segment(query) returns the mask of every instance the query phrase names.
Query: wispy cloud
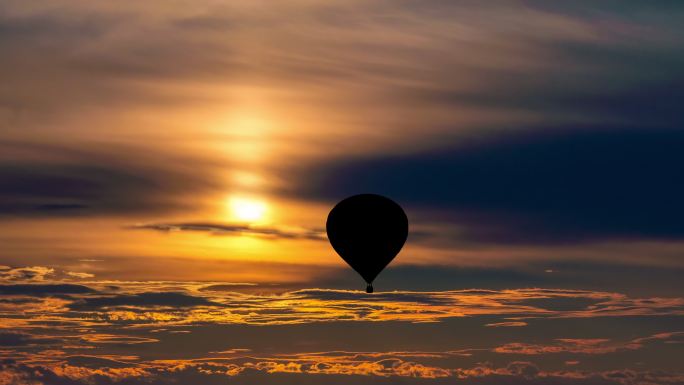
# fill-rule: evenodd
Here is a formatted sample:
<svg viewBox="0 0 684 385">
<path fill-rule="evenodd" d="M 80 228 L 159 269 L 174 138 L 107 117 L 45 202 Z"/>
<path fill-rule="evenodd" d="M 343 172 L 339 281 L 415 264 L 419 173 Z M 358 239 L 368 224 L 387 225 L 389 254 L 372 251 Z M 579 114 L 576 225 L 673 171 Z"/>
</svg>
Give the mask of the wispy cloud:
<svg viewBox="0 0 684 385">
<path fill-rule="evenodd" d="M 637 384 L 646 381 L 653 383 L 676 383 L 684 379 L 681 373 L 671 372 L 619 370 L 607 371 L 546 371 L 539 368 L 535 363 L 527 361 L 514 361 L 499 367 L 488 364 L 481 364 L 470 367 L 446 368 L 422 364 L 393 357 L 391 353 L 376 360 L 349 359 L 345 357 L 320 355 L 315 359 L 281 358 L 253 358 L 237 360 L 159 360 L 143 363 L 128 363 L 117 356 L 83 357 L 91 363 L 99 363 L 100 367 L 83 366 L 84 359 L 70 358 L 71 363 L 66 362 L 48 365 L 33 365 L 9 363 L 2 364 L 2 384 L 16 385 L 62 383 L 71 384 L 86 384 L 133 383 L 137 381 L 171 383 L 182 381 L 209 384 L 217 384 L 229 381 L 241 384 L 256 381 L 267 384 L 281 383 L 285 378 L 296 379 L 298 383 L 311 384 L 322 381 L 335 384 L 348 383 L 372 384 L 383 378 L 394 381 L 401 377 L 412 378 L 412 384 L 448 384 L 460 379 L 463 383 L 486 384 L 540 383 L 547 382 L 570 384 Z"/>
<path fill-rule="evenodd" d="M 130 229 L 153 230 L 164 232 L 206 232 L 215 235 L 253 235 L 273 239 L 295 239 L 326 240 L 327 238 L 323 229 L 308 229 L 276 227 L 258 226 L 242 224 L 225 224 L 215 223 L 189 222 L 187 223 L 170 223 L 140 224 L 128 227 Z"/>
<path fill-rule="evenodd" d="M 13 284 L 11 285 L 0 285 L 0 293 L 7 295 L 36 296 L 46 296 L 64 294 L 83 294 L 96 292 L 88 286 L 69 284 Z"/>
<path fill-rule="evenodd" d="M 491 327 L 520 327 L 529 325 L 525 322 L 519 321 L 508 321 L 506 322 L 500 322 L 487 324 L 484 326 Z"/>
<path fill-rule="evenodd" d="M 677 319 L 684 314 L 684 303 L 679 298 L 634 298 L 618 293 L 558 289 L 462 290 L 424 292 L 408 291 L 368 293 L 341 290 L 305 289 L 266 294 L 251 291 L 239 292 L 246 284 L 162 281 L 138 282 L 87 281 L 87 286 L 48 281 L 37 284 L 0 285 L 4 295 L 0 304 L 0 359 L 4 384 L 99 384 L 173 381 L 212 384 L 227 380 L 252 384 L 258 377 L 259 383 L 282 382 L 285 376 L 300 383 L 375 383 L 403 378 L 417 383 L 443 384 L 457 382 L 489 384 L 494 383 L 636 384 L 640 381 L 666 383 L 682 375 L 666 364 L 661 371 L 625 370 L 610 365 L 610 359 L 600 368 L 586 366 L 576 355 L 627 355 L 635 360 L 643 352 L 664 349 L 674 352 L 681 348 L 684 333 L 674 328 L 663 329 L 656 319 Z M 643 334 L 582 338 L 563 325 L 589 320 L 596 334 L 614 334 L 611 324 L 637 318 L 655 332 Z M 385 335 L 409 334 L 405 339 L 391 340 L 400 349 L 374 349 L 369 330 Z M 335 348 L 346 346 L 353 349 L 327 350 L 308 349 L 322 344 Z M 172 353 L 180 343 L 185 350 Z M 273 344 L 287 348 L 273 350 Z M 351 337 L 358 332 L 366 338 Z M 619 376 L 630 376 L 630 383 Z M 509 342 L 501 344 L 502 335 Z M 452 331 L 460 330 L 455 339 Z"/>
<path fill-rule="evenodd" d="M 132 307 L 142 309 L 149 309 L 161 307 L 177 308 L 181 308 L 203 306 L 222 306 L 206 298 L 188 295 L 183 293 L 169 292 L 157 293 L 151 292 L 130 295 L 122 294 L 103 296 L 90 296 L 79 299 L 73 302 L 70 306 L 73 310 L 93 310 L 111 308 L 123 308 Z"/>
<path fill-rule="evenodd" d="M 4 269 L 0 269 L 0 280 L 11 281 L 43 281 L 47 278 L 54 275 L 56 269 L 42 266 L 12 268 L 4 265 Z"/>
<path fill-rule="evenodd" d="M 0 283 L 11 283 L 42 284 L 40 283 L 53 284 L 59 281 L 69 281 L 93 278 L 94 274 L 86 272 L 77 272 L 50 267 L 42 266 L 12 267 L 7 266 L 0 270 Z"/>
<path fill-rule="evenodd" d="M 521 343 L 511 343 L 495 348 L 494 351 L 498 353 L 532 355 L 538 355 L 552 353 L 561 353 L 566 352 L 570 353 L 593 354 L 601 354 L 612 353 L 621 350 L 634 350 L 643 347 L 640 343 L 633 341 L 626 343 L 612 343 L 607 339 L 558 339 L 554 344 L 548 345 L 540 345 Z"/>
<path fill-rule="evenodd" d="M 241 293 L 243 286 L 200 283 L 162 282 L 122 282 L 112 285 L 105 281 L 96 285 L 96 290 L 88 286 L 62 283 L 36 285 L 24 284 L 0 286 L 2 293 L 18 296 L 60 296 L 69 312 L 53 311 L 51 317 L 74 319 L 81 317 L 85 320 L 94 317 L 104 322 L 124 322 L 128 324 L 156 326 L 184 325 L 196 322 L 223 324 L 284 325 L 342 321 L 375 322 L 398 321 L 418 323 L 445 321 L 453 318 L 492 315 L 510 318 L 496 322 L 487 322 L 483 326 L 524 326 L 529 319 L 546 318 L 594 318 L 628 316 L 684 315 L 684 298 L 633 298 L 617 293 L 555 289 L 475 290 L 463 290 L 428 292 L 399 291 L 368 294 L 356 291 L 321 289 L 308 289 L 269 294 L 262 294 L 250 289 Z M 207 290 L 207 287 L 220 287 L 222 290 Z M 8 310 L 14 304 L 6 303 Z"/>
<path fill-rule="evenodd" d="M 83 279 L 93 278 L 95 275 L 90 273 L 80 272 L 67 271 L 66 274 L 68 276 L 76 278 Z"/>
<path fill-rule="evenodd" d="M 183 204 L 177 201 L 177 194 L 199 194 L 221 188 L 219 183 L 207 175 L 213 172 L 214 163 L 199 155 L 173 154 L 163 149 L 152 150 L 137 144 L 90 144 L 87 148 L 55 143 L 47 144 L 27 140 L 17 141 L 0 141 L 0 150 L 14 156 L 7 159 L 0 157 L 0 177 L 4 181 L 0 188 L 0 215 L 15 217 L 74 217 L 139 213 L 166 213 L 184 208 Z M 133 162 L 124 154 L 137 153 L 143 161 Z M 176 159 L 176 164 L 182 164 L 188 167 L 174 167 L 169 159 Z M 191 163 L 197 166 L 194 170 L 190 170 Z M 198 173 L 196 169 L 203 169 L 204 173 Z"/>
</svg>

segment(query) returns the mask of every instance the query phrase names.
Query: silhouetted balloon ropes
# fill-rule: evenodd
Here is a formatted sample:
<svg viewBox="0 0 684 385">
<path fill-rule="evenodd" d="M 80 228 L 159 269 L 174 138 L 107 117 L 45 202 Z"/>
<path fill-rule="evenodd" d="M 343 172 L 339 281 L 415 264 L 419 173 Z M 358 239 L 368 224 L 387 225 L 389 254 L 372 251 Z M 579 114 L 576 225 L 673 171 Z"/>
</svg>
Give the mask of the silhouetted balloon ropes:
<svg viewBox="0 0 684 385">
<path fill-rule="evenodd" d="M 381 271 L 392 261 L 402 248 L 408 236 L 408 219 L 402 208 L 398 204 L 386 197 L 374 194 L 361 194 L 346 198 L 338 203 L 330 212 L 327 219 L 326 228 L 329 240 L 334 249 L 367 283 L 366 293 L 373 293 L 372 283 Z"/>
</svg>

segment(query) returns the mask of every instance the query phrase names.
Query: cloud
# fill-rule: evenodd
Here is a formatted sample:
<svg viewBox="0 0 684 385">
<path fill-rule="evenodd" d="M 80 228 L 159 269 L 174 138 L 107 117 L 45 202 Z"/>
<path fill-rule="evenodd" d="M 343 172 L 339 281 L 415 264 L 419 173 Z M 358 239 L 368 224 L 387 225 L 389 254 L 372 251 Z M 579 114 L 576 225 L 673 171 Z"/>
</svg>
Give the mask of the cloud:
<svg viewBox="0 0 684 385">
<path fill-rule="evenodd" d="M 677 373 L 650 371 L 618 370 L 599 372 L 562 372 L 544 371 L 532 362 L 515 361 L 499 367 L 483 364 L 468 368 L 449 369 L 427 366 L 399 359 L 387 359 L 375 361 L 337 361 L 327 362 L 326 357 L 320 357 L 320 361 L 282 361 L 265 358 L 246 362 L 198 361 L 178 360 L 158 361 L 143 365 L 122 365 L 118 362 L 98 368 L 72 364 L 44 365 L 46 366 L 11 363 L 2 363 L 2 385 L 92 384 L 97 385 L 116 383 L 124 385 L 145 382 L 158 384 L 183 383 L 221 384 L 227 381 L 238 384 L 262 383 L 267 384 L 294 381 L 301 384 L 314 384 L 323 382 L 331 384 L 344 384 L 350 381 L 360 384 L 389 384 L 398 382 L 414 384 L 451 384 L 455 383 L 474 384 L 536 384 L 549 383 L 563 385 L 634 384 L 647 380 L 658 383 L 671 383 L 682 378 Z M 104 358 L 103 363 L 112 362 Z"/>
<path fill-rule="evenodd" d="M 42 336 L 38 336 L 22 332 L 12 332 L 0 331 L 0 346 L 7 347 L 28 346 L 26 345 L 41 344 L 41 345 L 48 344 L 59 344 L 62 340 L 57 337 Z"/>
<path fill-rule="evenodd" d="M 177 292 L 147 292 L 136 294 L 89 295 L 71 299 L 65 306 L 73 311 L 71 317 L 90 317 L 92 311 L 100 311 L 98 318 L 107 322 L 160 327 L 191 324 L 195 322 L 242 325 L 300 325 L 327 322 L 443 322 L 455 318 L 481 316 L 492 316 L 530 318 L 592 318 L 626 316 L 684 315 L 684 302 L 678 298 L 661 298 L 639 299 L 613 293 L 548 289 L 488 290 L 462 290 L 435 292 L 389 292 L 370 295 L 363 292 L 338 290 L 311 289 L 269 294 L 252 291 L 245 292 L 204 290 L 204 285 L 186 289 L 193 295 Z M 553 300 L 563 301 L 573 299 L 586 303 L 584 307 L 554 309 Z"/>
<path fill-rule="evenodd" d="M 539 375 L 540 369 L 534 364 L 530 362 L 520 361 L 510 362 L 506 367 L 505 371 L 512 375 L 519 376 L 527 379 L 535 377 Z"/>
<path fill-rule="evenodd" d="M 428 264 L 411 264 L 410 255 L 400 254 L 396 262 L 387 267 L 375 283 L 376 290 L 437 291 L 475 288 L 496 289 L 532 287 L 541 288 L 562 288 L 601 291 L 617 291 L 637 297 L 672 296 L 684 271 L 677 263 L 680 257 L 679 248 L 676 244 L 666 246 L 670 251 L 660 252 L 659 257 L 654 257 L 660 245 L 602 244 L 594 248 L 578 247 L 570 251 L 527 248 L 511 251 L 503 247 L 499 249 L 477 248 L 461 251 L 456 244 L 453 249 L 444 250 L 444 258 Z M 342 289 L 360 288 L 358 274 L 341 264 L 326 272 L 322 267 L 317 271 L 307 274 L 306 281 L 299 283 L 293 287 L 316 287 Z M 556 309 L 570 309 L 587 305 L 589 300 L 568 299 L 546 304 Z M 647 266 L 632 262 L 641 260 L 644 255 L 649 255 L 649 263 L 655 266 Z M 553 274 L 545 273 L 549 269 L 553 269 Z M 654 276 L 660 277 L 657 281 L 652 280 Z M 621 251 L 633 253 L 628 256 Z M 267 290 L 268 286 L 262 286 L 262 290 Z"/>
<path fill-rule="evenodd" d="M 380 290 L 384 287 L 410 291 L 434 291 L 458 289 L 467 289 L 475 287 L 489 289 L 501 289 L 513 287 L 543 287 L 547 285 L 558 287 L 558 280 L 553 280 L 539 273 L 539 267 L 528 264 L 529 269 L 521 269 L 513 267 L 481 266 L 456 266 L 445 264 L 424 265 L 414 264 L 392 264 L 383 271 L 380 280 L 376 284 L 376 289 Z M 343 288 L 358 287 L 358 277 L 354 272 L 348 269 L 340 269 L 335 273 L 320 277 L 316 276 L 308 285 L 319 287 L 334 288 Z"/>
<path fill-rule="evenodd" d="M 485 326 L 488 327 L 520 327 L 529 325 L 525 322 L 519 321 L 508 321 L 506 322 L 502 322 L 486 324 Z"/>
<path fill-rule="evenodd" d="M 8 266 L 5 266 L 0 272 L 0 279 L 7 281 L 30 281 L 39 282 L 44 280 L 49 277 L 54 276 L 55 270 L 52 268 L 41 266 L 39 266 L 12 268 Z"/>
<path fill-rule="evenodd" d="M 45 266 L 36 266 L 16 267 L 4 266 L 4 269 L 0 269 L 0 280 L 13 283 L 39 284 L 48 282 L 53 283 L 59 281 L 68 281 L 74 278 L 78 279 L 93 278 L 94 274 L 83 272 L 76 272 L 63 270 Z"/>
<path fill-rule="evenodd" d="M 71 216 L 167 212 L 180 209 L 185 206 L 177 200 L 178 195 L 206 192 L 218 187 L 218 183 L 206 174 L 190 171 L 191 164 L 206 170 L 211 167 L 208 162 L 191 156 L 164 154 L 163 150 L 144 149 L 139 145 L 92 145 L 85 149 L 78 149 L 67 146 L 38 144 L 26 141 L 0 141 L 0 148 L 16 155 L 9 159 L 0 159 L 0 179 L 4 180 L 0 188 L 0 212 L 2 216 Z M 137 153 L 140 157 L 134 163 L 124 154 Z"/>
<path fill-rule="evenodd" d="M 40 302 L 0 303 L 4 330 L 0 330 L 0 371 L 11 385 L 36 382 L 52 385 L 70 381 L 75 384 L 196 383 L 289 383 L 379 383 L 452 384 L 618 384 L 623 375 L 635 384 L 641 382 L 663 383 L 679 378 L 676 359 L 684 333 L 679 328 L 679 319 L 684 312 L 682 298 L 633 298 L 617 293 L 542 288 L 489 290 L 481 289 L 424 292 L 410 291 L 382 292 L 372 295 L 359 291 L 305 289 L 274 293 L 236 292 L 218 282 L 130 282 L 91 281 L 92 292 L 72 293 L 60 298 L 38 295 Z M 623 362 L 635 362 L 647 353 L 658 357 L 658 371 L 637 370 L 638 366 L 622 369 Z M 564 363 L 587 353 L 600 358 L 569 366 Z M 22 289 L 3 299 L 22 299 L 28 296 Z M 583 336 L 585 330 L 592 330 L 593 339 Z M 645 331 L 636 339 L 630 330 Z"/>
<path fill-rule="evenodd" d="M 5 138 L 0 149 L 0 212 L 5 217 L 140 216 L 120 223 L 157 218 L 231 192 L 222 182 L 230 172 L 231 140 L 222 118 L 238 113 L 273 114 L 278 128 L 261 135 L 277 180 L 290 185 L 289 196 L 332 203 L 350 190 L 377 188 L 404 202 L 417 223 L 440 219 L 436 231 L 423 235 L 421 247 L 430 241 L 451 248 L 538 243 L 564 245 L 615 239 L 681 239 L 679 168 L 662 163 L 681 164 L 681 138 L 674 134 L 682 124 L 682 1 L 451 2 L 442 0 L 293 2 L 262 4 L 222 2 L 192 4 L 153 1 L 111 5 L 103 2 L 5 0 L 0 13 L 0 130 Z M 568 351 L 515 357 L 490 351 L 512 340 L 531 349 L 607 349 L 630 341 L 632 331 L 669 330 L 681 323 L 682 298 L 625 295 L 611 292 L 667 285 L 679 297 L 679 249 L 669 272 L 634 267 L 623 282 L 624 269 L 613 264 L 580 268 L 562 267 L 545 278 L 529 269 L 460 269 L 403 267 L 387 271 L 387 288 L 409 289 L 373 297 L 358 292 L 291 289 L 269 293 L 222 291 L 219 282 L 88 282 L 96 292 L 70 293 L 56 299 L 49 294 L 81 288 L 11 287 L 0 303 L 1 328 L 28 332 L 21 344 L 48 333 L 68 342 L 59 355 L 55 346 L 13 346 L 0 348 L 0 385 L 10 385 L 295 383 L 300 384 L 609 384 L 682 383 L 680 351 L 675 337 L 637 342 L 654 345 L 652 351 L 623 349 L 566 370 Z M 173 269 L 140 261 L 115 268 L 123 259 L 104 262 L 98 277 L 112 271 L 173 277 Z M 184 261 L 177 263 L 204 277 L 221 268 L 251 270 L 254 266 Z M 215 352 L 233 344 L 251 349 L 250 358 L 206 360 L 207 344 Z M 171 154 L 189 148 L 211 149 L 218 148 L 213 162 Z M 449 355 L 421 344 L 479 348 L 472 357 Z M 339 354 L 324 350 L 345 347 L 351 352 L 364 343 L 398 350 Z M 19 282 L 60 278 L 33 270 L 11 273 Z M 181 328 L 191 333 L 158 332 L 159 342 L 140 345 L 149 329 Z M 305 267 L 282 264 L 268 267 L 296 280 Z M 580 282 L 589 269 L 603 291 L 583 290 Z M 14 137 L 34 142 L 74 142 L 43 149 L 9 140 Z M 329 171 L 340 186 L 311 186 Z M 29 236 L 35 227 L 19 220 L 6 223 Z M 93 358 L 66 346 L 81 344 L 89 338 Z M 657 246 L 626 252 L 619 260 L 638 254 L 651 257 Z M 293 175 L 290 164 L 313 166 L 310 175 Z M 273 109 L 243 111 L 242 99 Z M 483 327 L 525 321 L 527 328 Z M 74 247 L 50 247 L 49 256 L 70 252 Z M 138 359 L 116 359 L 113 353 L 134 352 Z M 249 344 L 276 347 L 265 354 Z M 333 161 L 307 157 L 311 152 L 324 158 L 345 155 Z M 485 290 L 453 290 L 477 287 L 485 281 Z M 638 369 L 645 356 L 650 370 Z M 583 249 L 577 252 L 592 258 L 593 250 Z M 607 173 L 612 158 L 620 166 Z"/>
<path fill-rule="evenodd" d="M 228 291 L 230 292 L 239 291 L 242 289 L 247 289 L 254 288 L 258 284 L 248 283 L 222 283 L 224 284 L 219 284 L 206 286 L 199 289 L 201 291 Z"/>
<path fill-rule="evenodd" d="M 83 367 L 95 369 L 104 367 L 111 368 L 129 368 L 140 358 L 136 356 L 99 355 L 71 355 L 66 358 L 66 363 L 71 366 L 78 367 Z"/>
<path fill-rule="evenodd" d="M 657 126 L 677 129 L 681 122 L 681 42 L 676 15 L 681 6 L 598 6 L 583 2 L 582 12 L 570 6 L 525 3 L 475 4 L 448 4 L 435 0 L 427 6 L 411 1 L 391 5 L 365 1 L 350 7 L 340 0 L 326 5 L 299 2 L 266 10 L 227 4 L 202 4 L 192 16 L 177 4 L 134 4 L 118 9 L 90 4 L 59 2 L 64 12 L 56 14 L 44 5 L 29 9 L 15 2 L 7 4 L 2 21 L 4 43 L 13 60 L 2 63 L 8 90 L 23 89 L 27 92 L 0 95 L 12 119 L 31 127 L 31 133 L 41 133 L 45 124 L 33 117 L 47 110 L 68 117 L 93 105 L 106 110 L 99 118 L 107 121 L 131 104 L 142 110 L 175 100 L 190 106 L 208 99 L 223 107 L 247 85 L 270 89 L 292 103 L 308 106 L 306 117 L 331 128 L 298 133 L 301 142 L 314 143 L 332 156 L 352 148 L 360 163 L 349 166 L 350 177 L 336 172 L 337 166 L 317 170 L 346 180 L 345 192 L 353 189 L 358 169 L 367 160 L 374 178 L 383 160 L 411 172 L 413 191 L 424 181 L 424 190 L 445 194 L 434 205 L 454 209 L 453 221 L 472 226 L 468 239 L 505 242 L 522 241 L 569 241 L 567 233 L 585 238 L 613 236 L 678 237 L 681 230 L 659 209 L 650 233 L 642 224 L 648 208 L 636 206 L 633 218 L 622 212 L 619 200 L 599 199 L 599 204 L 584 205 L 575 184 L 555 202 L 570 202 L 565 209 L 545 196 L 535 213 L 527 207 L 539 191 L 539 180 L 523 192 L 513 185 L 510 207 L 497 201 L 505 198 L 507 186 L 495 185 L 507 176 L 522 176 L 521 186 L 547 162 L 522 146 L 518 155 L 501 157 L 483 148 L 494 161 L 481 167 L 494 178 L 482 178 L 478 166 L 461 157 L 435 153 L 439 160 L 422 155 L 368 160 L 358 152 L 385 154 L 448 146 L 449 154 L 464 151 L 456 145 L 486 132 L 513 131 L 525 136 L 532 125 L 550 131 L 560 126 L 579 131 L 614 124 L 621 129 L 634 126 L 646 130 Z M 144 162 L 126 162 L 128 154 L 147 155 L 162 148 L 152 140 L 119 150 L 118 164 L 90 153 L 71 165 L 44 161 L 1 167 L 0 176 L 15 191 L 23 191 L 21 200 L 0 188 L 1 212 L 16 215 L 77 215 L 101 213 L 164 212 L 183 204 L 169 196 L 186 197 L 212 190 L 211 175 L 197 176 L 211 166 L 184 159 L 169 159 L 164 152 Z M 279 179 L 296 181 L 289 194 L 299 194 L 300 185 L 309 185 L 306 172 L 294 179 L 290 169 L 277 169 Z M 511 166 L 526 156 L 533 165 L 528 175 L 510 174 Z M 329 191 L 307 191 L 319 199 L 334 200 L 344 193 L 331 186 Z M 379 186 L 362 178 L 355 190 L 378 188 L 394 193 L 397 185 Z M 215 142 L 214 132 L 194 129 L 195 140 Z M 429 203 L 431 197 L 415 191 L 417 197 L 401 197 L 408 203 Z M 424 164 L 438 170 L 433 179 L 416 171 Z M 89 114 L 77 121 L 84 132 L 93 125 Z M 502 228 L 482 228 L 489 214 Z M 602 211 L 611 209 L 626 217 L 624 223 Z M 464 183 L 444 183 L 451 176 L 464 176 Z M 472 212 L 463 212 L 463 207 L 476 198 Z M 559 155 L 550 158 L 550 166 L 559 166 Z M 591 179 L 601 187 L 609 182 L 597 177 Z M 202 90 L 226 89 L 221 96 Z M 394 170 L 381 180 L 399 178 Z M 106 130 L 101 132 L 94 135 L 108 141 Z M 78 145 L 90 147 L 94 144 L 80 139 Z M 448 171 L 465 167 L 465 175 Z M 629 202 L 631 189 L 621 189 Z M 140 139 L 135 128 L 127 133 Z M 568 184 L 580 179 L 576 172 Z M 498 173 L 494 163 L 505 165 Z"/>
<path fill-rule="evenodd" d="M 550 345 L 540 345 L 520 343 L 511 343 L 495 348 L 494 351 L 498 353 L 510 354 L 537 355 L 552 353 L 562 353 L 601 354 L 611 353 L 625 349 L 637 349 L 642 346 L 638 344 L 621 344 L 611 345 L 607 339 L 559 339 L 556 344 Z"/>
<path fill-rule="evenodd" d="M 271 239 L 298 239 L 321 240 L 326 240 L 327 238 L 324 231 L 320 229 L 290 229 L 239 224 L 226 224 L 212 223 L 193 222 L 189 223 L 181 223 L 167 224 L 163 223 L 151 224 L 142 224 L 128 227 L 132 229 L 137 229 L 154 230 L 164 232 L 206 232 L 215 235 L 252 235 L 259 236 Z"/>
<path fill-rule="evenodd" d="M 101 344 L 130 345 L 134 345 L 148 343 L 154 343 L 160 341 L 154 338 L 134 336 L 129 335 L 113 334 L 93 333 L 91 334 L 87 334 L 79 337 L 80 340 L 90 343 Z"/>
<path fill-rule="evenodd" d="M 220 306 L 220 304 L 213 302 L 207 298 L 197 297 L 181 293 L 169 292 L 146 292 L 141 294 L 127 295 L 101 296 L 96 296 L 83 298 L 71 304 L 69 307 L 75 310 L 95 310 L 105 308 L 128 307 L 143 307 L 147 308 L 160 307 L 183 308 L 201 306 Z"/>
<path fill-rule="evenodd" d="M 530 319 L 585 319 L 627 316 L 676 316 L 684 314 L 684 300 L 680 298 L 648 297 L 642 298 L 607 292 L 560 289 L 477 289 L 434 291 L 429 292 L 411 291 L 378 292 L 371 295 L 360 291 L 325 289 L 304 289 L 294 290 L 289 286 L 276 286 L 244 284 L 228 285 L 219 283 L 195 282 L 159 282 L 91 281 L 88 286 L 65 283 L 0 285 L 0 294 L 9 295 L 0 304 L 0 311 L 32 314 L 31 309 L 40 312 L 48 311 L 53 320 L 64 322 L 81 322 L 95 316 L 101 322 L 142 326 L 154 326 L 158 328 L 191 324 L 195 322 L 223 325 L 300 325 L 330 322 L 446 322 L 451 319 L 466 317 L 492 316 L 497 318 L 484 321 L 478 325 L 500 329 L 505 326 L 524 326 L 530 324 Z M 14 317 L 13 322 L 18 325 L 29 323 L 31 317 Z M 26 301 L 26 297 L 37 297 L 43 302 Z"/>
<path fill-rule="evenodd" d="M 554 343 L 546 345 L 522 343 L 510 343 L 494 348 L 494 352 L 506 354 L 537 355 L 543 355 L 551 353 L 601 354 L 605 354 L 628 350 L 637 350 L 642 348 L 647 344 L 660 341 L 681 341 L 684 337 L 684 332 L 669 332 L 665 333 L 660 333 L 647 337 L 638 338 L 625 342 L 615 342 L 608 339 L 582 339 L 566 338 L 556 339 Z"/>
<path fill-rule="evenodd" d="M 460 242 L 541 244 L 548 243 L 573 243 L 611 239 L 654 239 L 677 240 L 684 238 L 683 211 L 684 182 L 671 176 L 679 173 L 679 166 L 684 160 L 680 147 L 684 146 L 684 134 L 679 130 L 588 127 L 574 130 L 552 128 L 487 138 L 437 151 L 394 156 L 381 156 L 323 162 L 312 165 L 301 175 L 306 175 L 305 194 L 314 199 L 331 199 L 363 191 L 371 191 L 390 196 L 413 212 L 432 211 L 434 220 L 457 226 Z M 447 232 L 443 236 L 457 236 Z"/>
<path fill-rule="evenodd" d="M 9 295 L 46 296 L 60 294 L 82 294 L 95 293 L 95 291 L 89 287 L 81 285 L 69 284 L 16 284 L 12 285 L 0 285 L 0 294 Z"/>
<path fill-rule="evenodd" d="M 372 132 L 383 140 L 401 131 L 413 131 L 411 139 L 429 140 L 422 129 L 428 126 L 443 135 L 444 120 L 482 127 L 484 122 L 519 119 L 519 115 L 570 120 L 589 115 L 593 120 L 628 113 L 627 121 L 648 111 L 651 115 L 679 114 L 672 98 L 647 98 L 636 92 L 652 82 L 676 97 L 679 87 L 669 87 L 679 75 L 681 37 L 677 15 L 682 5 L 597 5 L 584 1 L 580 7 L 542 3 L 452 4 L 434 0 L 426 2 L 409 1 L 384 5 L 371 1 L 355 3 L 353 8 L 341 0 L 319 5 L 301 1 L 265 9 L 230 3 L 202 3 L 192 16 L 179 4 L 160 2 L 133 4 L 115 9 L 97 4 L 59 1 L 60 14 L 44 5 L 29 9 L 16 2 L 9 2 L 0 23 L 6 49 L 14 59 L 2 64 L 9 90 L 22 89 L 28 92 L 0 94 L 17 117 L 27 108 L 34 112 L 84 110 L 84 106 L 151 105 L 181 101 L 186 104 L 214 102 L 225 107 L 225 98 L 213 96 L 204 85 L 223 84 L 222 90 L 239 91 L 245 82 L 289 93 L 319 109 L 348 108 L 342 115 L 354 113 L 374 126 Z M 624 88 L 641 97 L 629 103 L 620 103 L 619 95 Z M 338 144 L 337 134 L 328 140 L 334 145 Z M 71 98 L 62 98 L 65 89 L 69 90 Z M 34 77 L 19 76 L 30 70 Z"/>
<path fill-rule="evenodd" d="M 68 271 L 64 273 L 67 275 L 67 276 L 82 279 L 93 278 L 94 276 L 94 274 L 82 272 L 76 272 Z"/>
</svg>

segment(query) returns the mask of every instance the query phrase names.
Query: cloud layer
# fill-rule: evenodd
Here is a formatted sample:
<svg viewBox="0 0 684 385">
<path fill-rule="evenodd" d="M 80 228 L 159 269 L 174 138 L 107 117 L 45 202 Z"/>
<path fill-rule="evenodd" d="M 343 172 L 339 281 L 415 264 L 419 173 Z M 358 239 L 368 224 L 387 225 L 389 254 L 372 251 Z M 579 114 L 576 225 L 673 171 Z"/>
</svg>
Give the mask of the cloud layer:
<svg viewBox="0 0 684 385">
<path fill-rule="evenodd" d="M 675 297 L 634 297 L 618 293 L 581 290 L 532 288 L 492 290 L 400 291 L 374 293 L 316 288 L 266 291 L 253 284 L 224 282 L 132 281 L 107 281 L 48 275 L 27 284 L 6 280 L 0 287 L 0 366 L 0 385 L 61 384 L 208 383 L 279 383 L 290 381 L 301 383 L 395 383 L 399 380 L 417 384 L 463 383 L 468 384 L 646 384 L 674 384 L 684 378 L 678 367 L 684 333 L 680 327 L 684 309 L 684 299 Z M 657 357 L 646 370 L 633 363 L 646 357 Z M 31 267 L 31 271 L 50 271 L 46 268 Z"/>
<path fill-rule="evenodd" d="M 457 146 L 439 151 L 391 157 L 373 157 L 350 161 L 340 161 L 326 165 L 318 164 L 303 173 L 309 181 L 310 196 L 318 199 L 349 195 L 359 191 L 372 191 L 392 196 L 406 206 L 432 210 L 432 218 L 457 226 L 460 241 L 511 244 L 570 243 L 611 239 L 681 239 L 684 235 L 680 197 L 684 195 L 682 178 L 672 177 L 681 174 L 684 160 L 679 150 L 684 144 L 684 134 L 678 130 L 651 129 L 647 130 L 611 129 L 600 128 L 577 132 L 572 130 L 556 129 L 483 139 L 474 144 Z"/>
</svg>

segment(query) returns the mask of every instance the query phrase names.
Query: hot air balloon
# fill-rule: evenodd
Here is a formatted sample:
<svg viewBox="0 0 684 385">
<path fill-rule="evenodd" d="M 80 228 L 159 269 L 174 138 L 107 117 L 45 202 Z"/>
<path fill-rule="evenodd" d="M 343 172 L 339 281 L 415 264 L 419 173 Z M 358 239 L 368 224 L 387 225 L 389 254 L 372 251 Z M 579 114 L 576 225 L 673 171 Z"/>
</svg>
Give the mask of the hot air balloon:
<svg viewBox="0 0 684 385">
<path fill-rule="evenodd" d="M 402 248 L 408 236 L 408 219 L 402 208 L 396 203 L 390 199 L 376 194 L 361 194 L 346 198 L 338 203 L 330 212 L 327 219 L 326 228 L 329 240 L 334 249 L 367 283 L 366 292 L 373 293 L 372 283 L 381 271 L 392 261 Z"/>
</svg>

